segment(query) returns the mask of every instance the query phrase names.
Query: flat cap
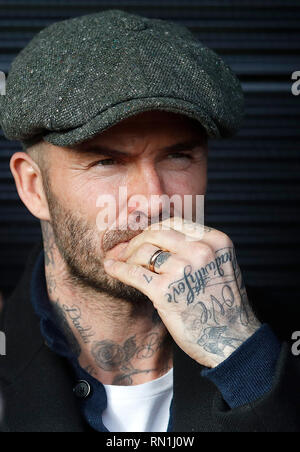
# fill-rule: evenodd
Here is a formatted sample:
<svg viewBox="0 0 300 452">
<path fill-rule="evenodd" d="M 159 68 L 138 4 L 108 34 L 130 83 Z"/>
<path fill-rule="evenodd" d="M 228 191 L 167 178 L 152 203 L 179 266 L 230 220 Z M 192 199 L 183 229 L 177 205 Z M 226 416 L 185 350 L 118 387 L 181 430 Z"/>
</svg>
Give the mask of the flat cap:
<svg viewBox="0 0 300 452">
<path fill-rule="evenodd" d="M 70 146 L 87 140 L 129 117 L 148 110 L 162 110 L 182 114 L 199 121 L 211 138 L 231 137 L 240 127 L 244 114 L 244 97 L 239 80 L 217 54 L 203 45 L 186 27 L 162 19 L 151 19 L 117 9 L 112 9 L 55 23 L 40 31 L 19 54 L 12 63 L 7 79 L 6 96 L 0 96 L 0 124 L 7 139 L 22 141 L 24 149 L 42 138 L 46 141 L 59 146 Z"/>
</svg>

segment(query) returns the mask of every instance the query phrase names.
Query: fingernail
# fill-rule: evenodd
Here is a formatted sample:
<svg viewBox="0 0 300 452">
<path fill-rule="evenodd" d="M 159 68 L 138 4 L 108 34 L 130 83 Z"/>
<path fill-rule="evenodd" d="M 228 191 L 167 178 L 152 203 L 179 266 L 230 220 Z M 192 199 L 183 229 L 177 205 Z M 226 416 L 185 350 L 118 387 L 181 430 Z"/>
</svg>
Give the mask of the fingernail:
<svg viewBox="0 0 300 452">
<path fill-rule="evenodd" d="M 116 260 L 110 259 L 106 260 L 104 262 L 105 267 L 109 267 L 113 265 L 115 261 Z"/>
</svg>

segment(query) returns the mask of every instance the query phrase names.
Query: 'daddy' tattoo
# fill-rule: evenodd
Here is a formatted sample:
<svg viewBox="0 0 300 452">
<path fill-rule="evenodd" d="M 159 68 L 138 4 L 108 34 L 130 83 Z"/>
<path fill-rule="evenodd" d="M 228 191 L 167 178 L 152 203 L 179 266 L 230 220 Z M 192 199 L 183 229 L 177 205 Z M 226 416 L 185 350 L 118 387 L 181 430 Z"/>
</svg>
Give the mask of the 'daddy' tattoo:
<svg viewBox="0 0 300 452">
<path fill-rule="evenodd" d="M 68 323 L 67 317 L 66 314 L 63 309 L 60 305 L 58 301 L 57 300 L 54 304 L 54 308 L 59 327 L 64 335 L 68 343 L 72 353 L 74 354 L 76 358 L 80 358 L 79 357 L 81 353 L 81 347 L 77 339 Z"/>
<path fill-rule="evenodd" d="M 82 321 L 82 317 L 80 308 L 78 306 L 74 305 L 70 307 L 63 305 L 63 309 L 80 335 L 81 338 L 85 344 L 89 344 L 91 342 L 90 338 L 94 336 L 96 334 L 92 331 L 92 327 L 88 326 L 83 327 L 81 323 Z"/>
</svg>

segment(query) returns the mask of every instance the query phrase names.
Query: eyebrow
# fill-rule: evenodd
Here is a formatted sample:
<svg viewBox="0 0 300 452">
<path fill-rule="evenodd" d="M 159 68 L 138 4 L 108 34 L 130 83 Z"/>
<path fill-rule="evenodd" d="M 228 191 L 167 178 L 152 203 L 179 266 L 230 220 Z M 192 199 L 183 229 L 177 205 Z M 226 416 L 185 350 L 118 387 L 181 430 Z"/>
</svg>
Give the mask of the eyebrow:
<svg viewBox="0 0 300 452">
<path fill-rule="evenodd" d="M 132 155 L 126 152 L 115 149 L 112 149 L 105 146 L 96 144 L 85 145 L 81 145 L 83 144 L 74 146 L 74 150 L 79 152 L 94 153 L 98 153 L 102 155 L 116 157 L 129 157 Z M 177 143 L 160 149 L 159 152 L 180 152 L 185 151 L 192 150 L 199 146 L 203 146 L 203 139 L 198 138 L 191 140 Z"/>
</svg>

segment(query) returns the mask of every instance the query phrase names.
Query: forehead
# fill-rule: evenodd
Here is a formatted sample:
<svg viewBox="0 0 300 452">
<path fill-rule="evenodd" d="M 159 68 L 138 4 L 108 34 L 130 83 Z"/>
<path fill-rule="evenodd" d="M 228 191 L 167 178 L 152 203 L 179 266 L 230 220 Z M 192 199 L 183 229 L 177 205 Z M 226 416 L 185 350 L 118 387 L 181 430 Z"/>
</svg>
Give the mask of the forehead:
<svg viewBox="0 0 300 452">
<path fill-rule="evenodd" d="M 96 136 L 78 145 L 92 144 L 101 141 L 114 140 L 122 138 L 124 136 L 135 136 L 139 135 L 144 136 L 150 136 L 156 133 L 173 135 L 192 134 L 204 137 L 206 137 L 206 132 L 200 123 L 196 120 L 184 115 L 171 112 L 153 110 L 137 114 L 123 120 Z"/>
<path fill-rule="evenodd" d="M 154 122 L 159 122 L 167 124 L 170 123 L 175 123 L 173 122 L 184 124 L 188 124 L 194 120 L 185 115 L 177 113 L 165 111 L 157 110 L 150 110 L 152 111 L 147 111 L 139 113 L 123 120 L 117 125 L 124 126 L 139 124 L 144 124 Z"/>
</svg>

